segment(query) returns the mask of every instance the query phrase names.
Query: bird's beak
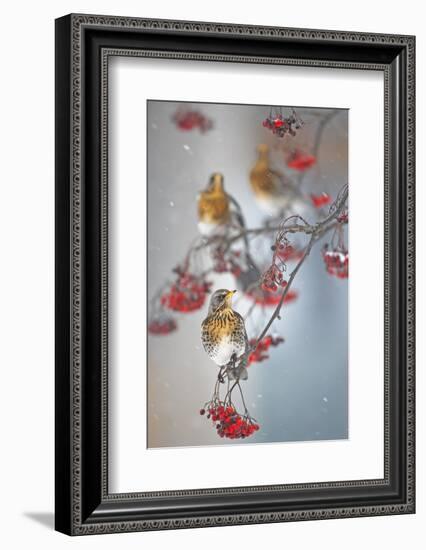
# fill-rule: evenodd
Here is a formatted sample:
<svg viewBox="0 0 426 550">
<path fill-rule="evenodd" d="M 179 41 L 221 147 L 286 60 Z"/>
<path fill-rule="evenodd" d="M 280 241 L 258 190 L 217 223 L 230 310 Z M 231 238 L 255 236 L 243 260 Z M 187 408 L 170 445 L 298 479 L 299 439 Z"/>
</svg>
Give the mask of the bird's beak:
<svg viewBox="0 0 426 550">
<path fill-rule="evenodd" d="M 226 298 L 229 302 L 231 300 L 233 296 L 237 291 L 238 290 L 231 290 L 233 291 L 229 291 L 226 296 Z"/>
</svg>

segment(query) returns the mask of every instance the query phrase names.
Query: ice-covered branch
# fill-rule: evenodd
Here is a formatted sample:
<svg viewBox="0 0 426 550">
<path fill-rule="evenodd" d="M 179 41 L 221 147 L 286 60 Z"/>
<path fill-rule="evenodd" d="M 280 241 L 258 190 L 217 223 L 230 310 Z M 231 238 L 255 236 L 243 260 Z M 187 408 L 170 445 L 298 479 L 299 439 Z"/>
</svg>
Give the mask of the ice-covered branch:
<svg viewBox="0 0 426 550">
<path fill-rule="evenodd" d="M 301 258 L 291 273 L 287 282 L 282 291 L 280 299 L 274 311 L 256 341 L 254 345 L 250 347 L 240 359 L 239 366 L 245 366 L 250 354 L 259 344 L 266 335 L 271 326 L 276 319 L 280 319 L 280 313 L 285 299 L 297 274 L 311 251 L 315 243 L 324 235 L 341 224 L 339 218 L 346 207 L 348 196 L 348 187 L 346 184 L 341 190 L 333 204 L 330 207 L 328 215 L 321 221 L 312 225 L 308 224 L 302 217 L 296 216 L 299 221 L 297 224 L 292 223 L 288 225 L 288 222 L 294 220 L 294 216 L 290 217 L 280 225 L 276 240 L 280 242 L 286 239 L 288 233 L 302 232 L 311 236 Z"/>
</svg>

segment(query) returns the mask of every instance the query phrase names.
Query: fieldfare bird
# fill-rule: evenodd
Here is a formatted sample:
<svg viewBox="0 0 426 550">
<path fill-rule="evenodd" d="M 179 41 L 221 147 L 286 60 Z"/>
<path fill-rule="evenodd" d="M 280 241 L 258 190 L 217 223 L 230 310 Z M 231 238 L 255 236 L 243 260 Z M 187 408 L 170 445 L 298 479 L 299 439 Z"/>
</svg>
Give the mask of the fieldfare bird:
<svg viewBox="0 0 426 550">
<path fill-rule="evenodd" d="M 237 359 L 243 355 L 248 349 L 248 340 L 244 320 L 241 315 L 232 309 L 232 298 L 236 291 L 232 290 L 221 289 L 214 292 L 210 300 L 208 314 L 202 323 L 202 342 L 206 352 L 213 361 L 220 367 L 229 367 L 228 374 L 230 378 L 247 379 L 247 373 L 244 367 L 235 367 Z"/>
<path fill-rule="evenodd" d="M 277 216 L 294 207 L 296 202 L 300 202 L 301 196 L 293 185 L 290 179 L 280 172 L 270 168 L 269 148 L 266 144 L 262 144 L 257 147 L 258 153 L 258 159 L 250 173 L 250 183 L 258 204 L 263 211 L 271 216 Z"/>
<path fill-rule="evenodd" d="M 223 175 L 219 173 L 214 173 L 211 177 L 208 185 L 206 189 L 200 193 L 198 200 L 198 215 L 199 221 L 198 225 L 200 233 L 206 236 L 225 228 L 231 219 L 230 199 L 229 195 L 225 192 Z"/>
</svg>

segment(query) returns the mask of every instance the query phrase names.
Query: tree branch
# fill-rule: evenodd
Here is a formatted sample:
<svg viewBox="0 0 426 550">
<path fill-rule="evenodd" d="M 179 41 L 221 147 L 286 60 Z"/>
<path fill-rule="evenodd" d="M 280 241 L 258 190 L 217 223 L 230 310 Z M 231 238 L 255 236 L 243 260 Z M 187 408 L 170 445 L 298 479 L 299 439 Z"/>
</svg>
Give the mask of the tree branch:
<svg viewBox="0 0 426 550">
<path fill-rule="evenodd" d="M 283 290 L 279 302 L 266 325 L 257 339 L 255 345 L 249 348 L 241 358 L 239 364 L 245 366 L 249 355 L 266 335 L 269 329 L 275 320 L 280 318 L 280 312 L 286 297 L 296 276 L 306 259 L 309 255 L 314 244 L 324 235 L 331 230 L 339 226 L 340 222 L 336 221 L 345 207 L 348 196 L 348 187 L 346 184 L 341 190 L 333 204 L 330 206 L 329 213 L 325 219 L 314 225 L 310 225 L 306 223 L 306 225 L 294 224 L 286 227 L 286 221 L 293 218 L 293 216 L 287 219 L 279 229 L 283 237 L 289 232 L 296 232 L 295 227 L 299 228 L 299 230 L 311 236 L 303 255 L 290 275 L 287 284 Z"/>
</svg>

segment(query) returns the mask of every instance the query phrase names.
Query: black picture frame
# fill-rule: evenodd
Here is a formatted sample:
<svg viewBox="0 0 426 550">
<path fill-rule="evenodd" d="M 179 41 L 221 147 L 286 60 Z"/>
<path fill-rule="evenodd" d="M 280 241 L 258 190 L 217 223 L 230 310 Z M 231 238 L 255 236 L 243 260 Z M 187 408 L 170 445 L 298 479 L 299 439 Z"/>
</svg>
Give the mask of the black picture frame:
<svg viewBox="0 0 426 550">
<path fill-rule="evenodd" d="M 415 37 L 409 36 L 268 27 L 71 14 L 56 20 L 56 430 L 56 495 L 56 530 L 71 535 L 77 535 L 241 524 L 415 513 L 414 390 L 414 325 L 415 77 Z M 107 474 L 107 401 L 108 397 L 107 362 L 107 170 L 104 150 L 108 107 L 105 91 L 108 55 L 133 55 L 136 51 L 147 57 L 293 65 L 383 71 L 385 85 L 385 194 L 385 386 L 384 479 L 234 488 L 151 493 L 109 494 Z"/>
</svg>

